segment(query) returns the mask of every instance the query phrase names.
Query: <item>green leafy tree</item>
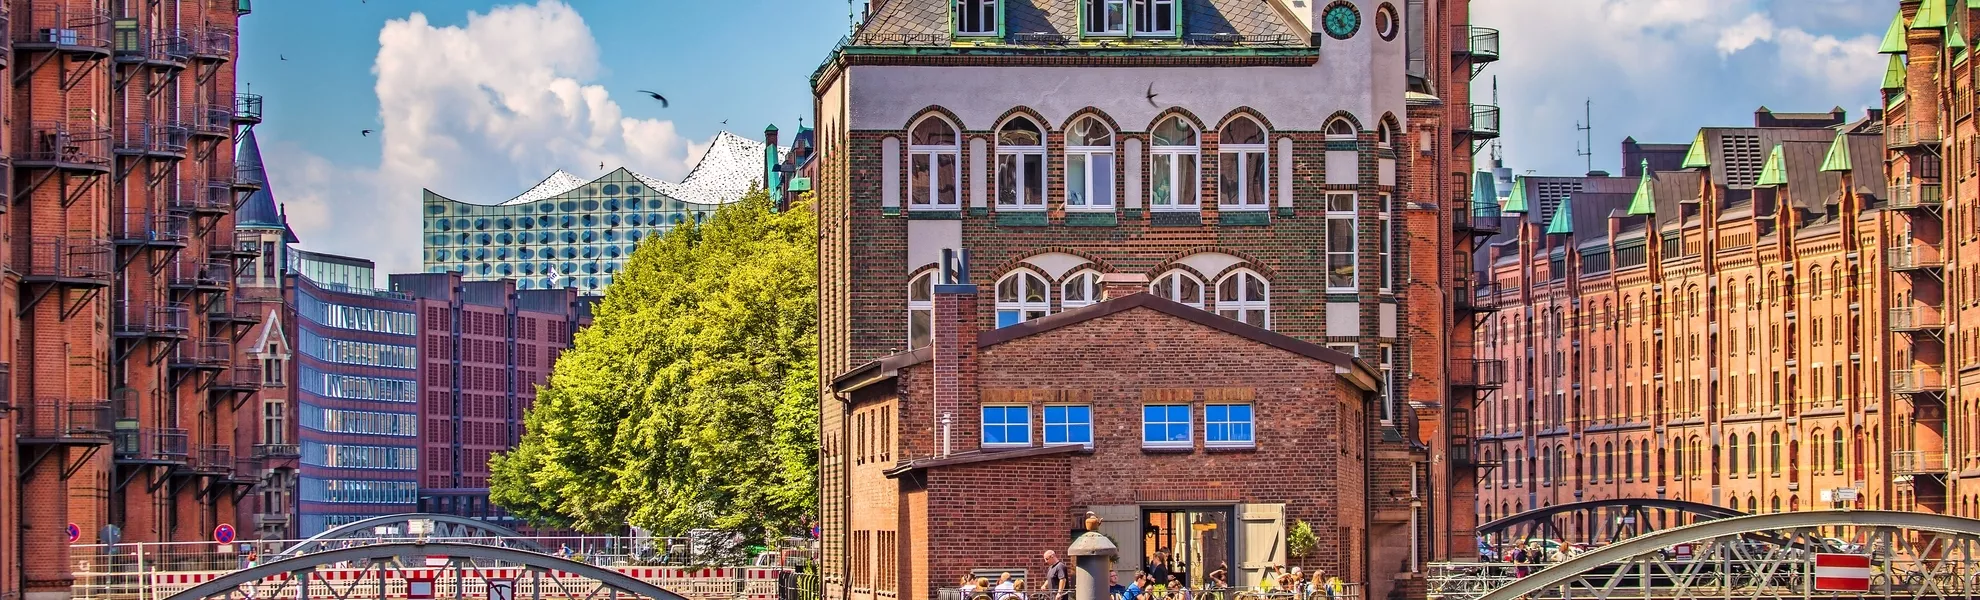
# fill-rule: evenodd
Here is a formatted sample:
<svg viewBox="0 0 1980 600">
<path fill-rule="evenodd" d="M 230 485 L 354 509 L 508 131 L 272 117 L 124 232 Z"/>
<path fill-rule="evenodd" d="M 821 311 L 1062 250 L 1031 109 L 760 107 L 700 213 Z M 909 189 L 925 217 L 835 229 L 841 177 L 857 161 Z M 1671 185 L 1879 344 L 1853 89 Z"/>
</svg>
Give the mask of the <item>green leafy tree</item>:
<svg viewBox="0 0 1980 600">
<path fill-rule="evenodd" d="M 766 193 L 758 192 L 722 208 L 704 225 L 685 224 L 641 244 L 596 307 L 593 324 L 578 334 L 574 347 L 561 356 L 525 419 L 526 434 L 516 448 L 491 460 L 491 499 L 497 504 L 534 524 L 598 532 L 616 531 L 630 523 L 668 536 L 702 526 L 773 535 L 799 530 L 816 503 L 817 409 L 817 223 L 808 201 L 776 213 Z"/>
<path fill-rule="evenodd" d="M 1288 547 L 1288 553 L 1295 558 L 1303 558 L 1312 552 L 1318 545 L 1318 540 L 1311 526 L 1303 520 L 1297 520 L 1287 537 Z"/>
</svg>

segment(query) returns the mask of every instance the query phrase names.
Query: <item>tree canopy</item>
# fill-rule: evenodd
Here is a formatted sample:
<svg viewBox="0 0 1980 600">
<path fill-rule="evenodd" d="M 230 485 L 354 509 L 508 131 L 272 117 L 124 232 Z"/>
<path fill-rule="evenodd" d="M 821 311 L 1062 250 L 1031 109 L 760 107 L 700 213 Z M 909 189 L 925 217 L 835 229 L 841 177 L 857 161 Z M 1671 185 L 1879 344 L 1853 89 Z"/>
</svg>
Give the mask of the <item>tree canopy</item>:
<svg viewBox="0 0 1980 600">
<path fill-rule="evenodd" d="M 525 418 L 526 433 L 517 447 L 491 460 L 490 496 L 494 503 L 535 524 L 591 532 L 615 532 L 630 523 L 669 536 L 702 526 L 778 535 L 800 529 L 816 504 L 817 392 L 817 224 L 808 201 L 776 213 L 767 194 L 760 191 L 718 210 L 706 224 L 684 224 L 641 244 L 596 307 L 593 324 L 576 335 L 575 346 L 560 357 Z"/>
</svg>

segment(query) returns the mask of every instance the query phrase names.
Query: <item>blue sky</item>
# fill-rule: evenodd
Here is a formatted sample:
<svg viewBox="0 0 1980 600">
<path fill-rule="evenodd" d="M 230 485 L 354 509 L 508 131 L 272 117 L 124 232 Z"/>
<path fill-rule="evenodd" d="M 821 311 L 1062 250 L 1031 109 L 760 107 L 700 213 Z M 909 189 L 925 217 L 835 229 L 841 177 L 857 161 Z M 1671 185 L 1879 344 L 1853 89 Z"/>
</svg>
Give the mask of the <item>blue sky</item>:
<svg viewBox="0 0 1980 600">
<path fill-rule="evenodd" d="M 847 29 L 844 0 L 259 0 L 243 21 L 239 82 L 267 98 L 265 122 L 256 128 L 271 170 L 272 187 L 307 248 L 373 258 L 386 273 L 419 268 L 418 204 L 422 187 L 466 201 L 495 202 L 514 196 L 560 167 L 582 176 L 598 175 L 600 162 L 670 179 L 680 177 L 715 133 L 724 129 L 755 138 L 769 122 L 788 130 L 811 109 L 806 77 Z M 1623 136 L 1647 142 L 1686 142 L 1699 125 L 1746 125 L 1761 104 L 1779 111 L 1823 111 L 1840 104 L 1855 118 L 1873 101 L 1883 62 L 1873 49 L 1896 0 L 1472 0 L 1474 23 L 1504 30 L 1504 60 L 1487 68 L 1476 83 L 1476 98 L 1488 98 L 1492 77 L 1498 77 L 1505 114 L 1504 153 L 1511 168 L 1557 174 L 1580 173 L 1584 164 L 1575 151 L 1584 97 L 1595 101 L 1595 168 L 1615 170 Z M 661 91 L 673 104 L 665 110 L 637 89 Z"/>
</svg>

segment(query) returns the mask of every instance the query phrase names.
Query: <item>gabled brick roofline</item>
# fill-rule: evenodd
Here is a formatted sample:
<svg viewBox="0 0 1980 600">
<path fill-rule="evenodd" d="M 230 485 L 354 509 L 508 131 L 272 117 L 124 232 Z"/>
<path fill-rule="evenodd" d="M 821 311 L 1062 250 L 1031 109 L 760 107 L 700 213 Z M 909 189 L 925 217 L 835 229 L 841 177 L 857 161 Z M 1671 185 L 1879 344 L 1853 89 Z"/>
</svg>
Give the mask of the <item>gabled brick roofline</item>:
<svg viewBox="0 0 1980 600">
<path fill-rule="evenodd" d="M 1334 365 L 1337 373 L 1364 390 L 1376 391 L 1375 371 L 1351 355 L 1196 308 L 1141 292 L 1066 311 L 1003 328 L 979 332 L 976 340 L 980 349 L 1138 308 L 1146 308 L 1275 348 Z M 896 376 L 901 368 L 932 360 L 932 348 L 925 347 L 911 351 L 895 354 L 864 364 L 833 379 L 833 389 L 838 392 L 850 392 Z"/>
</svg>

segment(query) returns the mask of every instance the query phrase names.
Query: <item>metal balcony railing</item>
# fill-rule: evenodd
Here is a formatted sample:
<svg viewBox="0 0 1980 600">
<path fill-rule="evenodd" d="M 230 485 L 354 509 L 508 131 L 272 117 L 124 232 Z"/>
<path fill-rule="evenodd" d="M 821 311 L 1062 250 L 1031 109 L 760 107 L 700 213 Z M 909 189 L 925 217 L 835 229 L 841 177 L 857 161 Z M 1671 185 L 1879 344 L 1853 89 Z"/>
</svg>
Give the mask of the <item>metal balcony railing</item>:
<svg viewBox="0 0 1980 600">
<path fill-rule="evenodd" d="M 1491 28 L 1459 25 L 1452 28 L 1453 54 L 1470 56 L 1474 62 L 1488 62 L 1497 61 L 1500 57 L 1500 31 Z"/>
<path fill-rule="evenodd" d="M 232 363 L 233 345 L 226 340 L 214 338 L 206 338 L 195 341 L 186 341 L 178 343 L 169 362 L 170 367 L 185 369 L 201 369 L 218 370 Z"/>
<path fill-rule="evenodd" d="M 193 464 L 195 470 L 206 473 L 223 474 L 232 474 L 235 465 L 231 447 L 223 445 L 202 445 L 197 450 Z"/>
<path fill-rule="evenodd" d="M 138 123 L 128 124 L 118 131 L 113 146 L 114 151 L 121 155 L 147 155 L 177 157 L 183 157 L 189 144 L 191 129 L 175 121 L 155 121 L 148 123 Z"/>
<path fill-rule="evenodd" d="M 191 229 L 189 220 L 185 215 L 168 212 L 154 212 L 146 210 L 129 210 L 120 215 L 114 223 L 112 241 L 119 246 L 154 247 L 184 247 L 187 243 Z"/>
<path fill-rule="evenodd" d="M 114 435 L 114 454 L 117 461 L 131 462 L 184 464 L 189 457 L 188 434 L 183 428 L 119 428 Z"/>
<path fill-rule="evenodd" d="M 110 129 L 85 120 L 72 122 L 54 121 L 38 121 L 18 130 L 23 137 L 18 138 L 14 156 L 18 167 L 26 168 L 41 167 L 53 167 L 74 170 L 108 171 L 112 156 L 111 147 L 111 134 Z"/>
<path fill-rule="evenodd" d="M 56 443 L 78 440 L 106 441 L 113 428 L 113 415 L 110 403 L 102 400 L 72 400 L 44 397 L 29 401 L 15 407 L 17 435 L 23 443 Z"/>
<path fill-rule="evenodd" d="M 263 372 L 261 367 L 258 363 L 250 362 L 234 362 L 228 370 L 218 375 L 213 384 L 214 391 L 231 392 L 252 392 L 261 388 L 263 381 Z"/>
<path fill-rule="evenodd" d="M 16 49 L 29 50 L 55 49 L 63 51 L 106 54 L 110 48 L 109 29 L 111 19 L 107 11 L 88 8 L 77 8 L 60 4 L 53 6 L 33 6 L 23 11 L 18 11 L 11 17 L 10 30 Z"/>
<path fill-rule="evenodd" d="M 1474 138 L 1484 139 L 1495 138 L 1500 135 L 1501 117 L 1501 111 L 1498 106 L 1486 104 L 1472 104 L 1471 109 L 1471 117 L 1469 125 L 1469 131 Z"/>
<path fill-rule="evenodd" d="M 263 97 L 257 94 L 243 93 L 237 93 L 235 97 L 234 119 L 237 123 L 254 124 L 261 122 L 263 113 Z"/>
<path fill-rule="evenodd" d="M 1491 210 L 1486 210 L 1473 206 L 1467 198 L 1455 201 L 1452 210 L 1454 231 L 1461 233 L 1469 233 L 1479 235 L 1488 235 L 1498 233 L 1501 227 L 1500 216 L 1495 209 Z"/>
<path fill-rule="evenodd" d="M 1939 209 L 1942 205 L 1942 186 L 1938 183 L 1911 182 L 1912 183 L 1889 186 L 1888 204 L 1890 208 L 1903 210 L 1920 209 Z"/>
<path fill-rule="evenodd" d="M 192 32 L 193 52 L 193 57 L 202 60 L 212 60 L 221 61 L 230 60 L 235 52 L 236 31 L 215 27 L 207 27 Z"/>
<path fill-rule="evenodd" d="M 262 459 L 292 459 L 300 457 L 300 447 L 295 444 L 256 444 L 253 450 L 255 458 Z"/>
<path fill-rule="evenodd" d="M 174 288 L 187 289 L 219 290 L 225 289 L 231 284 L 233 277 L 233 266 L 231 262 L 210 260 L 206 261 L 180 260 L 175 261 L 166 269 L 170 286 Z"/>
<path fill-rule="evenodd" d="M 183 303 L 165 303 L 155 302 L 137 303 L 126 301 L 118 301 L 113 308 L 114 335 L 121 337 L 183 337 L 189 330 L 190 307 Z"/>
<path fill-rule="evenodd" d="M 112 274 L 114 252 L 110 242 L 102 240 L 45 236 L 38 236 L 30 239 L 23 275 L 30 280 L 81 282 L 86 281 L 107 283 Z"/>
<path fill-rule="evenodd" d="M 1888 125 L 1885 129 L 1887 146 L 1893 149 L 1908 148 L 1940 144 L 1941 135 L 1936 127 L 1924 127 L 1910 124 Z"/>
<path fill-rule="evenodd" d="M 1502 387 L 1507 379 L 1506 361 L 1500 359 L 1455 359 L 1452 372 L 1453 386 L 1486 389 L 1496 389 Z"/>
<path fill-rule="evenodd" d="M 1494 283 L 1473 284 L 1463 283 L 1452 287 L 1454 305 L 1458 310 L 1472 312 L 1489 312 L 1498 310 L 1502 305 L 1500 297 L 1502 290 L 1498 284 Z"/>
<path fill-rule="evenodd" d="M 1899 369 L 1890 372 L 1891 380 L 1891 389 L 1894 393 L 1909 394 L 1919 394 L 1941 392 L 1945 389 L 1943 374 L 1933 369 L 1919 368 Z"/>
<path fill-rule="evenodd" d="M 1910 476 L 1927 475 L 1945 475 L 1948 471 L 1946 453 L 1942 451 L 1900 450 L 1892 452 L 1892 471 L 1894 475 L 1906 475 Z"/>
<path fill-rule="evenodd" d="M 198 136 L 219 137 L 231 136 L 234 123 L 232 108 L 221 104 L 190 104 L 182 107 L 180 119 L 189 129 L 192 135 Z"/>
<path fill-rule="evenodd" d="M 1928 307 L 1924 308 L 1916 307 L 1897 307 L 1889 310 L 1889 318 L 1888 323 L 1891 330 L 1901 332 L 1920 331 L 1941 329 L 1944 325 L 1941 309 Z"/>
<path fill-rule="evenodd" d="M 1911 270 L 1937 269 L 1944 266 L 1944 262 L 1939 246 L 1928 244 L 1908 244 L 1887 249 L 1887 260 L 1890 268 L 1898 271 Z"/>
</svg>

